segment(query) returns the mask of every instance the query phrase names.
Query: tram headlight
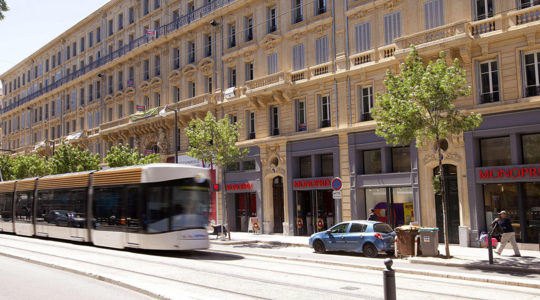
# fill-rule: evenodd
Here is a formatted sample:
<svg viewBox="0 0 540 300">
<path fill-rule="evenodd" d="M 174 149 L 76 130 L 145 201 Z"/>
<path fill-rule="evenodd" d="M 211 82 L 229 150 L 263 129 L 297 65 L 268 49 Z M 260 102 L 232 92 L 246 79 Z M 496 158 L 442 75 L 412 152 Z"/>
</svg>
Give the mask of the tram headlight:
<svg viewBox="0 0 540 300">
<path fill-rule="evenodd" d="M 194 180 L 195 182 L 201 184 L 199 183 L 203 183 L 207 180 L 206 179 L 202 173 L 198 174 L 194 177 Z"/>
</svg>

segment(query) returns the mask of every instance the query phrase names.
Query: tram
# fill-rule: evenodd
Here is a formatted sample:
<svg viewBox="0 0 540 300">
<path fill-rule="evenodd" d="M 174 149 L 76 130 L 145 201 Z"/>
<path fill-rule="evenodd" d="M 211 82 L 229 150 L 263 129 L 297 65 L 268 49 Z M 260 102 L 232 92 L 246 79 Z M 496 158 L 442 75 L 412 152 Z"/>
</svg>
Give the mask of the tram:
<svg viewBox="0 0 540 300">
<path fill-rule="evenodd" d="M 207 169 L 185 165 L 159 163 L 155 164 L 49 176 L 12 181 L 0 182 L 0 232 L 7 232 L 25 236 L 36 236 L 92 243 L 97 246 L 116 248 L 134 248 L 160 250 L 182 250 L 205 249 L 209 247 L 208 234 L 206 228 L 211 207 L 210 199 L 210 173 Z"/>
</svg>

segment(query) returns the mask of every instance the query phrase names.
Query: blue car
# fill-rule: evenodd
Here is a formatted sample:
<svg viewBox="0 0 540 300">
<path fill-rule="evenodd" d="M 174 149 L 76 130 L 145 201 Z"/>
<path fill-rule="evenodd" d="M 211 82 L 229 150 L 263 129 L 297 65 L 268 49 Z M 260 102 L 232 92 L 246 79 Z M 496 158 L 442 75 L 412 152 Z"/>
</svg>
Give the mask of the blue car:
<svg viewBox="0 0 540 300">
<path fill-rule="evenodd" d="M 358 252 L 362 253 L 368 257 L 374 258 L 380 253 L 386 253 L 390 255 L 394 253 L 395 246 L 394 245 L 395 233 L 388 224 L 375 221 L 349 221 L 337 224 L 328 230 L 314 234 L 309 238 L 309 246 L 314 249 L 316 253 L 324 253 L 327 251 L 341 251 Z"/>
</svg>

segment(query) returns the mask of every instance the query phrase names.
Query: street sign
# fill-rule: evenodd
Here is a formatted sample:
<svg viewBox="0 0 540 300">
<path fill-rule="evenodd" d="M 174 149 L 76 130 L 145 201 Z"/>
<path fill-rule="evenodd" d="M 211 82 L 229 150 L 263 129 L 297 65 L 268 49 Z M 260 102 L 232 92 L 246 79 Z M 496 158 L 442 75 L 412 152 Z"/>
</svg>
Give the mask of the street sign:
<svg viewBox="0 0 540 300">
<path fill-rule="evenodd" d="M 343 185 L 342 180 L 338 177 L 337 177 L 333 179 L 331 183 L 332 189 L 335 191 L 339 191 L 341 190 Z"/>
<path fill-rule="evenodd" d="M 342 191 L 333 191 L 333 199 L 338 200 L 342 199 Z"/>
</svg>

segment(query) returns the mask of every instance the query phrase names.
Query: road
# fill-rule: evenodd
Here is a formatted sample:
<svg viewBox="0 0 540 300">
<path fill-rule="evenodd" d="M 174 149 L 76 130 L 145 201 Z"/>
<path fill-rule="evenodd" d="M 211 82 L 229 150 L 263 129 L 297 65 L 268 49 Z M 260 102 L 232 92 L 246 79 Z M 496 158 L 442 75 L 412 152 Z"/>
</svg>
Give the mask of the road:
<svg viewBox="0 0 540 300">
<path fill-rule="evenodd" d="M 382 272 L 362 269 L 248 255 L 219 253 L 214 250 L 182 252 L 161 251 L 133 251 L 115 250 L 71 243 L 0 234 L 0 254 L 17 256 L 32 260 L 42 261 L 55 266 L 68 268 L 96 276 L 107 277 L 114 281 L 119 281 L 129 286 L 146 290 L 154 295 L 170 299 L 356 299 L 383 299 Z M 402 274 L 397 274 L 398 299 L 492 299 L 499 298 L 522 299 L 540 299 L 540 290 L 534 289 L 444 278 Z M 22 279 L 12 281 L 27 285 L 29 289 L 42 289 L 36 282 Z M 21 260 L 8 266 L 10 271 L 28 263 Z M 93 286 L 102 283 L 96 280 L 89 283 Z M 37 277 L 54 277 L 47 274 L 41 274 Z M 50 268 L 51 274 L 58 271 Z M 8 271 L 3 267 L 3 272 Z"/>
</svg>

